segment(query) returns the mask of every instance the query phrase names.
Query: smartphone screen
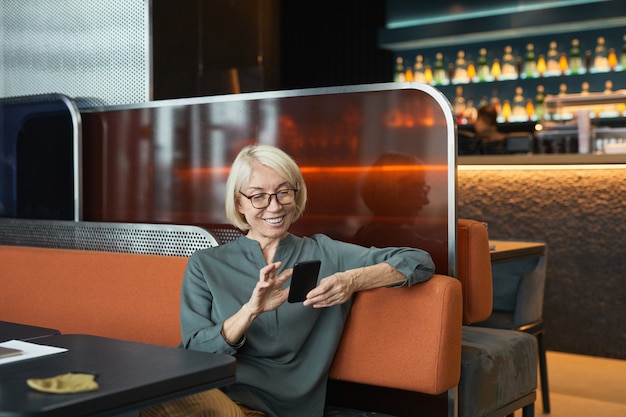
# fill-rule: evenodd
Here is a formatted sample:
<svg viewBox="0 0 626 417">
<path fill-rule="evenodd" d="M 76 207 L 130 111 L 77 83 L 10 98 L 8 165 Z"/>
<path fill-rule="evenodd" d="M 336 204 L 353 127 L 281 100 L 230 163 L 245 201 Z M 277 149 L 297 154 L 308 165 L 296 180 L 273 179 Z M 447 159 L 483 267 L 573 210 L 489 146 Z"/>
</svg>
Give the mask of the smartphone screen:
<svg viewBox="0 0 626 417">
<path fill-rule="evenodd" d="M 299 262 L 294 265 L 288 300 L 289 303 L 303 302 L 306 298 L 306 294 L 317 285 L 318 276 L 321 264 L 321 260 L 313 260 L 311 261 L 305 261 Z"/>
</svg>

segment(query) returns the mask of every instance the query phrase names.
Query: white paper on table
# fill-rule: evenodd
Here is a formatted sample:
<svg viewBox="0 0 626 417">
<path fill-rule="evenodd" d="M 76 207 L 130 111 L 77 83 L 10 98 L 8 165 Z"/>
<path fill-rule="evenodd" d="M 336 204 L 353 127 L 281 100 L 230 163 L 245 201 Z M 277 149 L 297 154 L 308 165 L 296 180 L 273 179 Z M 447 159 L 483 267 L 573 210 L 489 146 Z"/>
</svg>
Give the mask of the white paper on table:
<svg viewBox="0 0 626 417">
<path fill-rule="evenodd" d="M 50 355 L 67 351 L 69 349 L 44 345 L 16 340 L 11 340 L 1 343 L 0 346 L 10 348 L 21 350 L 23 354 L 21 354 L 0 359 L 0 365 L 38 357 Z"/>
</svg>

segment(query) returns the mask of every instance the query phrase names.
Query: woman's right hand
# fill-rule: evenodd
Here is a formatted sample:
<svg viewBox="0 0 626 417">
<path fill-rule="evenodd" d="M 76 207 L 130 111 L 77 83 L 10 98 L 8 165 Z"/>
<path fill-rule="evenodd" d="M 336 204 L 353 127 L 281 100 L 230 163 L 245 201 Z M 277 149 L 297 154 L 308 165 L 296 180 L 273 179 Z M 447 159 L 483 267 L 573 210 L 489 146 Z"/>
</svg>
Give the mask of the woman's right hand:
<svg viewBox="0 0 626 417">
<path fill-rule="evenodd" d="M 264 312 L 268 311 L 272 311 L 276 309 L 286 301 L 288 296 L 288 289 L 282 289 L 283 284 L 291 277 L 293 269 L 284 270 L 280 275 L 276 274 L 282 263 L 279 261 L 267 265 L 260 270 L 259 275 L 259 280 L 256 285 L 248 304 L 248 308 L 251 314 L 255 317 Z"/>
</svg>

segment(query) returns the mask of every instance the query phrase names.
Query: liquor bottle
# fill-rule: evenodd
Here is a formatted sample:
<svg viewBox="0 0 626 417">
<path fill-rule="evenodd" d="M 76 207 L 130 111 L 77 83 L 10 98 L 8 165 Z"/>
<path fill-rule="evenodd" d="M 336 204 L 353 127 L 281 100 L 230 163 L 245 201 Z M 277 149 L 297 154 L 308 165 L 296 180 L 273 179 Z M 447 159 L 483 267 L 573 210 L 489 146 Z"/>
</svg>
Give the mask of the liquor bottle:
<svg viewBox="0 0 626 417">
<path fill-rule="evenodd" d="M 545 76 L 558 76 L 560 73 L 559 60 L 559 56 L 557 48 L 557 41 L 551 41 L 549 45 L 549 49 L 547 53 L 546 62 L 546 69 Z"/>
<path fill-rule="evenodd" d="M 572 44 L 570 51 L 569 62 L 569 74 L 580 74 L 584 72 L 583 70 L 582 59 L 579 46 L 579 39 L 573 39 L 571 44 Z"/>
<path fill-rule="evenodd" d="M 517 86 L 515 90 L 515 95 L 513 99 L 512 109 L 511 114 L 511 119 L 514 121 L 521 121 L 525 120 L 526 116 L 525 100 L 523 96 L 523 90 L 521 86 Z"/>
<path fill-rule="evenodd" d="M 592 58 L 592 53 L 590 50 L 586 50 L 585 53 L 585 69 L 586 73 L 587 73 L 591 72 Z"/>
<path fill-rule="evenodd" d="M 614 48 L 610 48 L 609 51 L 607 59 L 608 64 L 610 71 L 614 71 L 616 69 L 617 65 L 617 56 Z"/>
<path fill-rule="evenodd" d="M 515 61 L 512 52 L 512 46 L 505 46 L 504 54 L 502 58 L 501 67 L 501 79 L 516 79 L 518 75 L 516 70 Z"/>
<path fill-rule="evenodd" d="M 537 88 L 537 92 L 535 97 L 535 101 L 534 105 L 535 109 L 535 115 L 537 119 L 537 120 L 541 120 L 543 118 L 544 114 L 544 101 L 545 103 L 544 86 L 542 85 L 538 85 Z"/>
<path fill-rule="evenodd" d="M 472 97 L 470 96 L 467 101 L 466 104 L 465 110 L 463 114 L 464 123 L 472 123 L 476 120 L 477 116 L 477 110 L 474 105 L 474 101 Z"/>
<path fill-rule="evenodd" d="M 405 72 L 405 81 L 408 82 L 412 82 L 413 80 L 413 69 L 410 65 L 406 67 Z"/>
<path fill-rule="evenodd" d="M 502 106 L 501 115 L 505 122 L 508 122 L 511 116 L 512 111 L 510 101 L 507 99 L 505 99 Z"/>
<path fill-rule="evenodd" d="M 397 57 L 396 59 L 396 63 L 394 75 L 394 81 L 397 82 L 404 82 L 405 80 L 405 73 L 404 69 L 403 58 L 401 57 Z"/>
<path fill-rule="evenodd" d="M 568 71 L 568 61 L 567 57 L 565 53 L 561 53 L 559 59 L 559 66 L 560 74 L 565 76 Z"/>
<path fill-rule="evenodd" d="M 468 83 L 469 81 L 467 67 L 467 63 L 465 57 L 465 53 L 463 50 L 459 50 L 457 56 L 455 63 L 453 77 L 453 83 L 459 84 L 460 83 Z"/>
<path fill-rule="evenodd" d="M 491 70 L 491 78 L 494 80 L 498 80 L 500 77 L 502 72 L 500 62 L 498 58 L 494 58 Z"/>
<path fill-rule="evenodd" d="M 447 84 L 447 80 L 445 68 L 443 60 L 443 54 L 440 52 L 436 53 L 436 58 L 433 70 L 433 81 L 436 86 L 443 85 Z"/>
<path fill-rule="evenodd" d="M 479 56 L 477 62 L 477 73 L 478 81 L 480 82 L 491 81 L 489 62 L 488 64 L 487 52 L 485 48 L 481 48 L 479 51 Z"/>
<path fill-rule="evenodd" d="M 492 95 L 489 102 L 490 105 L 494 106 L 494 107 L 499 115 L 501 112 L 501 102 L 499 97 L 497 88 L 492 89 Z"/>
<path fill-rule="evenodd" d="M 560 113 L 554 115 L 555 120 L 559 119 L 562 120 L 568 120 L 572 119 L 573 116 L 571 112 L 566 109 L 568 108 L 561 108 L 557 111 L 560 111 Z M 559 86 L 559 91 L 558 95 L 559 97 L 563 97 L 567 96 L 567 84 L 563 83 L 562 82 Z"/>
<path fill-rule="evenodd" d="M 593 72 L 609 72 L 608 58 L 605 43 L 605 38 L 601 36 L 602 37 L 598 37 L 594 55 L 593 68 Z"/>
<path fill-rule="evenodd" d="M 585 81 L 581 84 L 581 93 L 579 93 L 583 96 L 585 96 L 589 95 L 589 91 L 590 85 L 589 87 L 589 82 Z"/>
<path fill-rule="evenodd" d="M 425 70 L 423 62 L 423 56 L 421 55 L 417 55 L 413 70 L 413 75 L 414 81 L 419 82 L 425 82 L 425 76 L 424 72 Z"/>
<path fill-rule="evenodd" d="M 529 121 L 532 120 L 536 120 L 536 118 L 534 106 L 532 98 L 527 98 L 526 101 L 526 106 L 525 108 L 526 112 L 526 116 Z"/>
<path fill-rule="evenodd" d="M 536 59 L 534 49 L 534 45 L 531 43 L 527 44 L 525 59 L 524 62 L 524 67 L 523 78 L 535 78 L 537 74 Z"/>
<path fill-rule="evenodd" d="M 424 82 L 429 84 L 433 84 L 434 82 L 433 72 L 430 66 L 428 65 L 427 65 L 424 70 Z"/>
<path fill-rule="evenodd" d="M 608 105 L 603 107 L 602 111 L 600 113 L 600 118 L 606 118 L 617 117 L 619 112 L 616 105 Z M 603 93 L 608 95 L 613 93 L 613 83 L 610 79 L 605 82 L 605 89 Z"/>
<path fill-rule="evenodd" d="M 626 70 L 626 36 L 625 34 L 623 38 L 624 42 L 623 45 L 620 59 L 621 63 L 621 68 L 622 70 Z"/>
<path fill-rule="evenodd" d="M 467 70 L 467 74 L 469 82 L 471 83 L 476 80 L 476 69 L 475 65 L 473 61 L 469 61 L 468 63 Z"/>
<path fill-rule="evenodd" d="M 454 100 L 453 109 L 454 114 L 457 119 L 457 123 L 462 123 L 461 119 L 462 119 L 466 106 L 465 100 L 463 96 L 463 86 L 456 86 L 456 95 Z"/>
<path fill-rule="evenodd" d="M 549 75 L 547 72 L 547 64 L 545 58 L 543 54 L 540 54 L 538 59 L 537 62 L 537 72 L 539 77 L 543 77 L 545 75 Z"/>
</svg>

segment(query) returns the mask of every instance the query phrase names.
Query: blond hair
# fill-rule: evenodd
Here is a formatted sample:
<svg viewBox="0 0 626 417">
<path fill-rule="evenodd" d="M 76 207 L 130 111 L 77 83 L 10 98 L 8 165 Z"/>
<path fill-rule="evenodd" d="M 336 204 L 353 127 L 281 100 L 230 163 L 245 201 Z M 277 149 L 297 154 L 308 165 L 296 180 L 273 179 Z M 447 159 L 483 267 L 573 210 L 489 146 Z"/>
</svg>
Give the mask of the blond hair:
<svg viewBox="0 0 626 417">
<path fill-rule="evenodd" d="M 307 199 L 307 189 L 298 165 L 289 155 L 277 147 L 266 145 L 257 144 L 244 147 L 239 153 L 233 163 L 226 184 L 225 212 L 228 222 L 242 230 L 249 230 L 250 226 L 242 215 L 237 209 L 238 198 L 245 198 L 240 194 L 240 190 L 247 185 L 250 179 L 253 164 L 258 163 L 274 170 L 280 175 L 285 178 L 288 183 L 298 190 L 295 198 L 296 210 L 293 220 L 297 220 L 304 210 Z"/>
</svg>

